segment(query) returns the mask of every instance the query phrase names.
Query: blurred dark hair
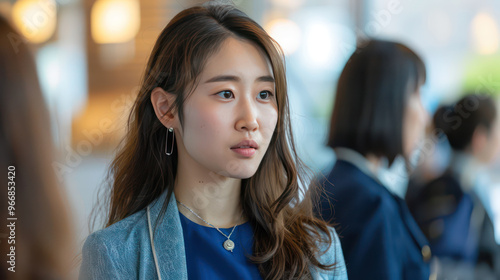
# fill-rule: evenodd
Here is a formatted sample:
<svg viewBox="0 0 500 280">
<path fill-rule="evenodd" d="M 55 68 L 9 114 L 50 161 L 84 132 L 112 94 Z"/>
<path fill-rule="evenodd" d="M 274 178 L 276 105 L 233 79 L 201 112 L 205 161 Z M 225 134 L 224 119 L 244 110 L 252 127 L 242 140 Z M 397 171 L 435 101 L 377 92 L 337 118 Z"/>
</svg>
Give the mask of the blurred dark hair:
<svg viewBox="0 0 500 280">
<path fill-rule="evenodd" d="M 433 117 L 434 127 L 446 135 L 451 146 L 454 150 L 461 151 L 465 150 L 470 144 L 475 130 L 479 127 L 484 127 L 488 132 L 491 131 L 493 123 L 497 117 L 497 110 L 495 106 L 494 101 L 491 97 L 483 94 L 471 94 L 465 96 L 453 105 L 445 105 L 438 108 Z"/>
<path fill-rule="evenodd" d="M 10 26 L 6 20 L 0 17 L 0 169 L 2 173 L 0 183 L 3 188 L 0 198 L 0 219 L 8 224 L 8 206 L 14 206 L 15 222 L 15 244 L 8 243 L 6 238 L 0 239 L 0 250 L 3 256 L 0 266 L 0 279 L 67 279 L 70 267 L 66 263 L 73 252 L 73 232 L 70 225 L 69 208 L 63 196 L 64 192 L 57 180 L 51 165 L 54 151 L 52 142 L 48 111 L 40 89 L 34 61 L 28 46 L 17 32 Z M 8 272 L 9 265 L 5 260 L 11 246 L 15 246 L 16 260 L 16 273 Z M 4 223 L 1 233 L 11 233 Z M 15 205 L 9 204 L 11 195 L 15 198 Z M 13 173 L 7 174 L 14 167 Z"/>
<path fill-rule="evenodd" d="M 420 57 L 403 44 L 387 41 L 371 40 L 359 46 L 349 59 L 342 72 L 338 82 L 334 107 L 331 118 L 328 146 L 333 147 L 344 147 L 352 149 L 365 156 L 370 153 L 376 156 L 384 156 L 392 163 L 397 155 L 403 153 L 402 134 L 403 119 L 408 98 L 410 94 L 419 94 L 418 89 L 426 81 L 426 72 L 424 64 Z"/>
</svg>

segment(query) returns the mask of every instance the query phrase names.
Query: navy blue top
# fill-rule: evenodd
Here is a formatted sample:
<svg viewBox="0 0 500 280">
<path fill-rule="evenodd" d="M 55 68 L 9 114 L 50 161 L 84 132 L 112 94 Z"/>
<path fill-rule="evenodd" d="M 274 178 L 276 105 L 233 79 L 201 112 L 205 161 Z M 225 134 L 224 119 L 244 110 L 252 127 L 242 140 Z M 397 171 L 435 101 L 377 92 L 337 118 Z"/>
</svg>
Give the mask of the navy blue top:
<svg viewBox="0 0 500 280">
<path fill-rule="evenodd" d="M 204 279 L 208 280 L 213 279 L 262 279 L 259 273 L 257 265 L 250 262 L 245 255 L 251 255 L 253 246 L 253 229 L 249 222 L 237 226 L 231 236 L 231 240 L 235 243 L 235 247 L 232 252 L 223 248 L 223 244 L 227 239 L 214 228 L 200 225 L 190 220 L 179 211 L 180 218 L 183 231 L 186 259 L 188 274 L 188 279 Z M 229 228 L 219 228 L 224 234 L 229 235 L 233 227 Z"/>
<path fill-rule="evenodd" d="M 422 249 L 428 242 L 411 215 L 404 201 L 390 193 L 382 184 L 366 174 L 354 165 L 343 160 L 338 160 L 332 170 L 322 182 L 327 191 L 321 198 L 321 209 L 314 209 L 326 220 L 332 220 L 336 223 L 345 257 L 349 280 L 381 279 L 388 280 L 416 280 L 429 279 L 430 270 L 428 260 L 422 253 Z"/>
</svg>

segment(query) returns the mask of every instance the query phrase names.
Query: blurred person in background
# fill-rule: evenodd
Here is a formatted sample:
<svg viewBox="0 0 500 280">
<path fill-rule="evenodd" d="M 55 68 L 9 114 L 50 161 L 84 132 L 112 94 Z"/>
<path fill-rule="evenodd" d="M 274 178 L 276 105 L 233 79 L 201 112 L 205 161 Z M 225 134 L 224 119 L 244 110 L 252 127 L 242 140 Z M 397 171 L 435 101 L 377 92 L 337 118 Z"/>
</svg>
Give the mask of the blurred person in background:
<svg viewBox="0 0 500 280">
<path fill-rule="evenodd" d="M 349 279 L 359 280 L 372 279 L 406 279 L 429 279 L 430 272 L 429 263 L 431 255 L 427 240 L 411 215 L 403 199 L 394 194 L 383 184 L 378 175 L 384 161 L 392 164 L 397 156 L 402 156 L 407 160 L 415 149 L 419 140 L 423 138 L 428 116 L 421 103 L 420 90 L 426 79 L 426 71 L 423 61 L 411 49 L 399 43 L 377 40 L 371 40 L 361 44 L 348 60 L 339 78 L 331 122 L 328 145 L 334 149 L 337 159 L 333 168 L 326 177 L 320 179 L 326 190 L 322 195 L 316 210 L 322 218 L 337 224 L 347 267 Z"/>
<path fill-rule="evenodd" d="M 453 151 L 450 162 L 444 173 L 422 186 L 415 184 L 409 184 L 414 190 L 410 190 L 406 198 L 410 209 L 429 241 L 433 253 L 439 260 L 440 271 L 438 278 L 459 279 L 500 279 L 500 247 L 495 241 L 488 190 L 491 186 L 486 169 L 498 156 L 500 148 L 500 127 L 497 109 L 493 99 L 485 95 L 474 94 L 465 96 L 453 105 L 443 106 L 436 111 L 433 120 L 436 135 L 446 138 Z"/>
<path fill-rule="evenodd" d="M 0 195 L 0 219 L 3 223 L 0 232 L 0 250 L 1 254 L 0 271 L 0 279 L 70 279 L 70 266 L 74 250 L 73 230 L 70 224 L 69 213 L 62 187 L 56 179 L 52 166 L 54 148 L 52 142 L 48 111 L 40 89 L 34 61 L 28 46 L 23 39 L 9 24 L 6 20 L 0 17 L 0 163 L 2 191 Z M 10 263 L 14 252 L 15 263 Z M 17 218 L 17 220 L 7 220 L 7 218 Z M 8 227 L 12 222 L 16 226 Z"/>
<path fill-rule="evenodd" d="M 301 201 L 299 183 L 305 181 L 304 165 L 297 157 L 291 130 L 283 52 L 263 28 L 234 6 L 209 3 L 181 11 L 168 24 L 159 36 L 150 56 L 140 91 L 130 115 L 127 135 L 109 170 L 112 181 L 107 226 L 91 234 L 84 243 L 81 279 L 278 279 L 347 279 L 341 247 L 334 229 L 313 214 L 311 200 L 308 195 Z"/>
</svg>

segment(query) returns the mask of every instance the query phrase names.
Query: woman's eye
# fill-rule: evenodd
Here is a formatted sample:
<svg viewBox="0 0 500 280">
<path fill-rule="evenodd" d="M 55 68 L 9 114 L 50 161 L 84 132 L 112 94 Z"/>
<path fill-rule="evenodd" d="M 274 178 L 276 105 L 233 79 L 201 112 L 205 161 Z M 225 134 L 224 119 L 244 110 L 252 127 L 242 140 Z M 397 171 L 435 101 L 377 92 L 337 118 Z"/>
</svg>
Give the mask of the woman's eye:
<svg viewBox="0 0 500 280">
<path fill-rule="evenodd" d="M 268 99 L 272 97 L 273 96 L 273 92 L 272 94 L 271 92 L 266 90 L 267 91 L 261 91 L 259 94 L 259 98 L 262 99 Z"/>
<path fill-rule="evenodd" d="M 228 99 L 232 97 L 233 95 L 233 93 L 231 91 L 226 90 L 222 91 L 216 94 L 226 99 Z"/>
</svg>

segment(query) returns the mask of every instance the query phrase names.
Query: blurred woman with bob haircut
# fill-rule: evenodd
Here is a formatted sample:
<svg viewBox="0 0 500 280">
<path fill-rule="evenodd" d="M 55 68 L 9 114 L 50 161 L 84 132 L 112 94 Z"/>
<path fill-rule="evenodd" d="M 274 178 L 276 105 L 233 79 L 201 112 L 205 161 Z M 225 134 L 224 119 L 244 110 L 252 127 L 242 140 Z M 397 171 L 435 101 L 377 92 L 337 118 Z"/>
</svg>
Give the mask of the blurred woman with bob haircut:
<svg viewBox="0 0 500 280">
<path fill-rule="evenodd" d="M 379 172 L 385 160 L 391 165 L 398 155 L 408 159 L 416 147 L 418 140 L 423 138 L 427 120 L 427 115 L 420 100 L 420 88 L 426 79 L 425 66 L 421 59 L 410 49 L 402 44 L 388 41 L 371 40 L 360 45 L 349 59 L 342 72 L 338 83 L 331 123 L 328 145 L 335 150 L 337 161 L 326 177 L 320 180 L 328 192 L 321 197 L 318 213 L 326 220 L 337 223 L 350 279 L 428 279 L 430 252 L 426 239 L 416 224 L 402 199 L 390 191 L 380 178 Z"/>
</svg>

